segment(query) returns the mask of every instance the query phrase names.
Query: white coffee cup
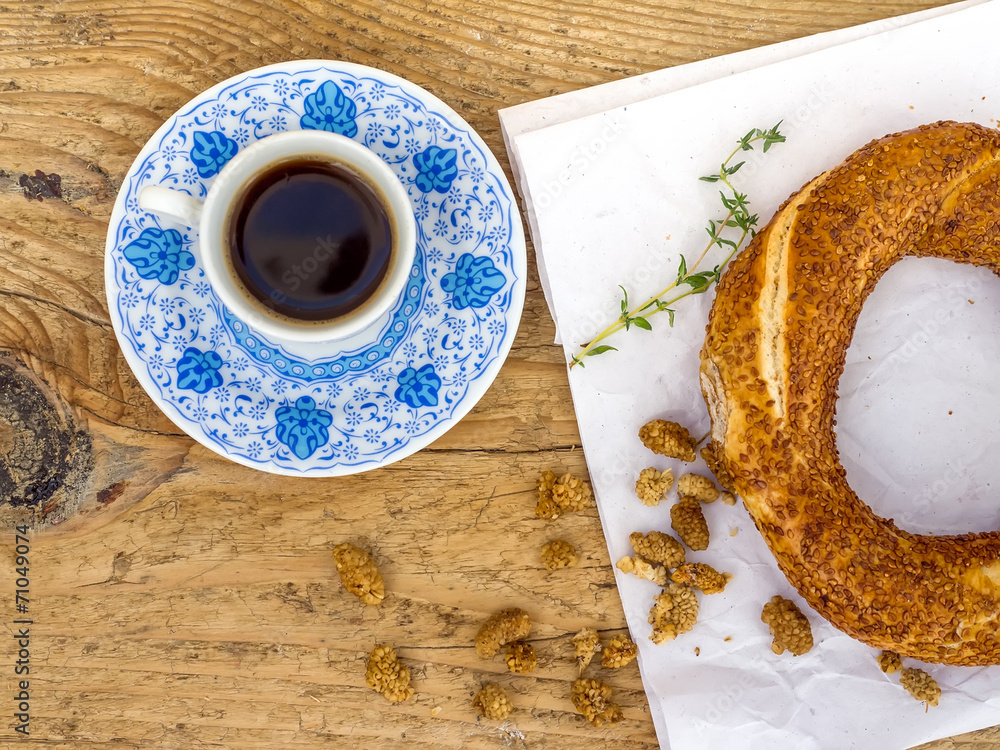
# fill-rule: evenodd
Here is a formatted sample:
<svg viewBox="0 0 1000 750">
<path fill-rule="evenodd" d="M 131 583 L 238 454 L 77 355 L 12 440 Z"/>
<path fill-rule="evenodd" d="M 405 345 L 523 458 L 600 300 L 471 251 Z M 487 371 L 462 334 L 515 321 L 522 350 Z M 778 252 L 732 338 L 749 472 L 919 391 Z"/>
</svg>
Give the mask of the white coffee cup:
<svg viewBox="0 0 1000 750">
<path fill-rule="evenodd" d="M 290 341 L 314 343 L 347 338 L 367 328 L 394 307 L 404 290 L 414 262 L 416 241 L 415 221 L 409 196 L 393 170 L 375 153 L 363 145 L 344 136 L 318 130 L 298 130 L 272 135 L 256 141 L 235 155 L 216 176 L 203 202 L 183 192 L 160 186 L 148 186 L 139 193 L 139 205 L 143 210 L 171 218 L 198 230 L 200 250 L 206 276 L 223 303 L 250 328 L 268 336 Z M 351 311 L 339 317 L 320 321 L 294 319 L 276 312 L 254 297 L 240 280 L 232 265 L 229 227 L 234 208 L 256 178 L 282 164 L 300 160 L 323 161 L 349 171 L 374 190 L 389 220 L 392 244 L 388 268 L 375 291 Z"/>
</svg>

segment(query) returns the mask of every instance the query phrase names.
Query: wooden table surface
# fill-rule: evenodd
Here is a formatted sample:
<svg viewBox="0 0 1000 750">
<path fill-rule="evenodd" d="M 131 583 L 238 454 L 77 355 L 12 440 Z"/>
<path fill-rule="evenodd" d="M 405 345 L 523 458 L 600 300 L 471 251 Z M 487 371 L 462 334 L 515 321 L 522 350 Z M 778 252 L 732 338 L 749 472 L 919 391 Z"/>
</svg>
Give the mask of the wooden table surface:
<svg viewBox="0 0 1000 750">
<path fill-rule="evenodd" d="M 673 0 L 499 0 L 238 0 L 0 2 L 0 515 L 5 525 L 0 616 L 14 633 L 13 525 L 27 518 L 37 529 L 30 535 L 30 739 L 14 734 L 16 640 L 8 637 L 0 653 L 0 737 L 8 748 L 32 743 L 54 748 L 366 748 L 397 747 L 653 748 L 657 742 L 636 664 L 605 675 L 627 717 L 614 729 L 593 729 L 567 699 L 574 672 L 570 636 L 587 625 L 609 636 L 626 626 L 596 510 L 559 520 L 559 532 L 582 553 L 579 567 L 548 573 L 537 557 L 553 528 L 534 517 L 534 481 L 545 468 L 586 473 L 562 355 L 532 266 L 524 316 L 510 357 L 490 391 L 464 420 L 426 450 L 381 470 L 343 479 L 299 480 L 262 474 L 222 460 L 181 433 L 148 398 L 128 369 L 114 336 L 104 295 L 103 248 L 111 208 L 124 175 L 139 149 L 164 119 L 206 86 L 257 66 L 295 58 L 337 58 L 388 70 L 426 88 L 461 113 L 509 168 L 496 115 L 499 108 L 652 70 L 928 7 L 934 2 L 744 2 Z M 502 661 L 480 662 L 471 644 L 482 619 L 504 605 L 529 610 L 540 666 L 529 676 L 510 675 Z M 370 549 L 385 575 L 389 593 L 381 608 L 365 608 L 340 586 L 331 558 L 332 546 L 348 539 Z M 413 674 L 416 698 L 394 706 L 365 687 L 365 657 L 376 641 L 394 643 Z M 478 719 L 470 698 L 487 679 L 507 687 L 517 708 L 507 722 Z M 925 747 L 983 749 L 1000 745 L 996 728 Z"/>
</svg>

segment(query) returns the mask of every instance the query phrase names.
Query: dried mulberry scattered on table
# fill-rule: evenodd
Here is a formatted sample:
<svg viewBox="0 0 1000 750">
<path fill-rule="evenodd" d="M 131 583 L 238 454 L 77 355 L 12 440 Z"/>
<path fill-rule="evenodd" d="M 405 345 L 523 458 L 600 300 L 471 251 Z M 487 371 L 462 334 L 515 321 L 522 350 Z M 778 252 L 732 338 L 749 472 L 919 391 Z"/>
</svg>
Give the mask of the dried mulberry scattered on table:
<svg viewBox="0 0 1000 750">
<path fill-rule="evenodd" d="M 637 645 L 632 641 L 628 635 L 621 634 L 614 637 L 604 649 L 602 657 L 601 666 L 607 668 L 619 668 L 632 662 L 637 657 L 638 649 Z"/>
<path fill-rule="evenodd" d="M 350 543 L 343 543 L 336 546 L 333 551 L 333 557 L 342 583 L 347 590 L 356 596 L 364 603 L 368 605 L 379 605 L 385 597 L 385 588 L 384 581 L 373 560 L 365 551 Z"/>
<path fill-rule="evenodd" d="M 555 539 L 544 544 L 541 549 L 540 554 L 541 561 L 548 570 L 554 570 L 562 568 L 576 566 L 578 559 L 575 549 L 572 544 L 561 539 Z"/>
<path fill-rule="evenodd" d="M 411 697 L 415 692 L 410 683 L 410 673 L 408 668 L 399 661 L 395 650 L 392 645 L 381 644 L 375 646 L 368 658 L 366 673 L 366 684 L 372 689 L 380 693 L 388 700 L 395 703 L 404 701 Z"/>
<path fill-rule="evenodd" d="M 537 664 L 537 656 L 533 647 L 529 644 L 522 641 L 517 641 L 507 645 L 507 652 L 505 660 L 510 671 L 514 673 L 525 674 L 532 672 Z"/>
<path fill-rule="evenodd" d="M 505 720 L 513 710 L 513 705 L 504 689 L 495 683 L 487 683 L 478 692 L 473 701 L 474 706 L 483 717 L 492 720 Z"/>
<path fill-rule="evenodd" d="M 488 618 L 479 629 L 475 641 L 476 650 L 480 658 L 487 659 L 491 658 L 505 645 L 513 641 L 521 640 L 529 635 L 531 628 L 531 620 L 527 612 L 518 608 L 510 608 L 496 613 Z"/>
<path fill-rule="evenodd" d="M 584 678 L 579 678 L 572 683 L 571 699 L 578 712 L 584 715 L 589 722 L 596 727 L 616 724 L 624 718 L 621 708 L 611 701 L 612 691 L 610 686 L 596 679 Z"/>
</svg>

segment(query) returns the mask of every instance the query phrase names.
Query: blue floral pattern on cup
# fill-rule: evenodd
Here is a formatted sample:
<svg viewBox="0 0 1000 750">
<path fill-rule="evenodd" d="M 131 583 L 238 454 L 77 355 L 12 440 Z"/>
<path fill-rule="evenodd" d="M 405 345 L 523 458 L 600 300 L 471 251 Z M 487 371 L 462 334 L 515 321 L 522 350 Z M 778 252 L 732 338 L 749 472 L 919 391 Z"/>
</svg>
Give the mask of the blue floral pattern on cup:
<svg viewBox="0 0 1000 750">
<path fill-rule="evenodd" d="M 443 148 L 433 145 L 425 150 L 413 156 L 413 162 L 418 171 L 414 181 L 418 188 L 425 193 L 433 191 L 443 194 L 447 194 L 458 174 L 457 159 L 457 151 L 452 148 Z"/>
<path fill-rule="evenodd" d="M 148 227 L 122 249 L 122 254 L 135 268 L 139 276 L 144 279 L 155 279 L 162 284 L 170 285 L 176 283 L 181 271 L 188 271 L 196 265 L 194 255 L 183 248 L 182 235 L 175 229 L 162 230 L 156 227 Z"/>
<path fill-rule="evenodd" d="M 394 395 L 397 400 L 414 408 L 418 408 L 422 406 L 436 406 L 438 402 L 438 392 L 442 384 L 442 380 L 437 374 L 431 364 L 423 365 L 419 370 L 409 366 L 401 372 L 397 379 L 398 386 Z"/>
<path fill-rule="evenodd" d="M 190 158 L 198 175 L 203 178 L 211 177 L 219 173 L 227 162 L 235 156 L 239 148 L 237 143 L 220 131 L 205 132 L 196 130 L 193 134 L 193 147 L 190 153 Z"/>
<path fill-rule="evenodd" d="M 333 81 L 326 81 L 314 92 L 305 97 L 304 104 L 305 112 L 300 119 L 300 128 L 322 130 L 353 138 L 358 132 L 356 121 L 357 106 Z"/>
<path fill-rule="evenodd" d="M 223 384 L 223 378 L 220 370 L 223 364 L 223 359 L 217 352 L 210 350 L 204 352 L 195 347 L 187 347 L 177 363 L 177 387 L 186 390 L 191 390 L 197 393 L 203 394 Z"/>
<path fill-rule="evenodd" d="M 514 334 L 523 297 L 526 262 L 517 206 L 499 165 L 470 127 L 433 96 L 391 75 L 345 63 L 304 61 L 280 64 L 237 76 L 194 100 L 168 121 L 155 142 L 148 143 L 126 176 L 110 222 L 105 281 L 114 325 L 128 362 L 149 394 L 181 427 L 208 447 L 245 465 L 288 475 L 328 476 L 353 473 L 392 462 L 431 442 L 466 412 L 496 375 Z M 224 308 L 205 276 L 196 230 L 143 211 L 135 198 L 145 185 L 165 185 L 203 200 L 225 160 L 262 137 L 292 127 L 338 130 L 377 153 L 396 173 L 409 196 L 417 223 L 417 256 L 401 300 L 365 336 L 319 348 L 266 338 Z"/>
<path fill-rule="evenodd" d="M 459 310 L 471 307 L 480 308 L 489 304 L 493 296 L 501 290 L 506 283 L 506 278 L 489 257 L 477 257 L 467 253 L 459 257 L 455 271 L 444 275 L 441 281 L 442 290 L 451 294 L 453 307 Z"/>
<path fill-rule="evenodd" d="M 329 428 L 333 422 L 333 415 L 328 411 L 318 408 L 315 399 L 309 396 L 301 396 L 295 402 L 294 406 L 282 406 L 275 411 L 275 418 L 277 422 L 276 436 L 279 441 L 291 449 L 292 453 L 300 459 L 307 459 L 322 445 L 329 441 Z"/>
</svg>

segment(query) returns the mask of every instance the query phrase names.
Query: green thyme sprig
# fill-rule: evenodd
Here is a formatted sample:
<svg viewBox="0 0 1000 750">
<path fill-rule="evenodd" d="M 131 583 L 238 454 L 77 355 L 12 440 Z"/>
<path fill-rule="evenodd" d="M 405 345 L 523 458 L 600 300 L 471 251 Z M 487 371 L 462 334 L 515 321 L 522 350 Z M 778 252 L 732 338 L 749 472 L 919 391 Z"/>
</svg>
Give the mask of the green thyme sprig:
<svg viewBox="0 0 1000 750">
<path fill-rule="evenodd" d="M 675 320 L 675 304 L 685 297 L 704 293 L 719 280 L 728 263 L 748 238 L 753 238 L 759 216 L 750 213 L 748 196 L 735 188 L 730 179 L 746 162 L 730 163 L 742 152 L 754 150 L 754 144 L 762 143 L 762 150 L 765 154 L 774 144 L 785 142 L 785 136 L 779 132 L 780 121 L 768 130 L 755 128 L 739 139 L 738 146 L 722 161 L 718 173 L 698 178 L 703 181 L 723 184 L 720 194 L 721 202 L 727 213 L 721 220 L 710 220 L 705 228 L 710 240 L 693 265 L 689 266 L 683 254 L 674 281 L 663 290 L 634 307 L 630 307 L 627 290 L 620 284 L 623 295 L 620 305 L 620 313 L 615 321 L 585 345 L 581 345 L 581 351 L 571 358 L 570 368 L 576 365 L 584 366 L 583 359 L 618 349 L 601 342 L 623 329 L 627 331 L 634 327 L 648 331 L 653 329 L 648 319 L 654 314 L 666 312 L 669 326 L 673 327 Z M 721 262 L 710 270 L 698 270 L 708 254 L 716 246 L 727 254 Z"/>
</svg>

